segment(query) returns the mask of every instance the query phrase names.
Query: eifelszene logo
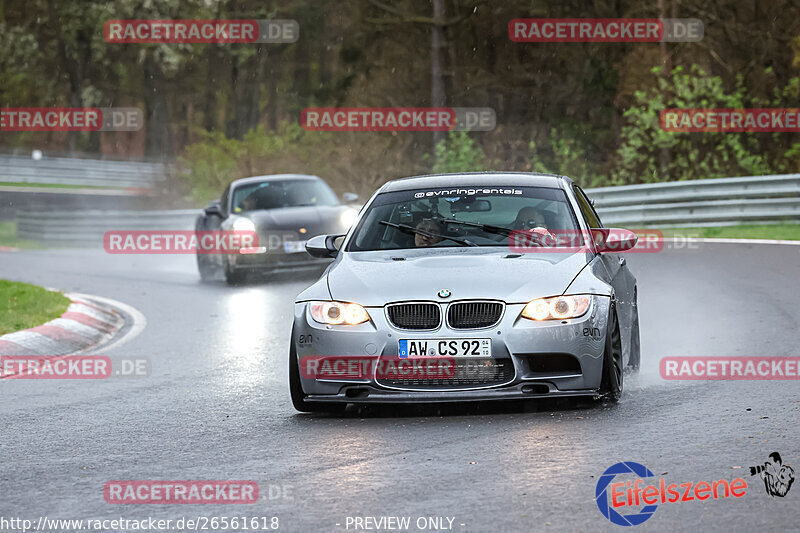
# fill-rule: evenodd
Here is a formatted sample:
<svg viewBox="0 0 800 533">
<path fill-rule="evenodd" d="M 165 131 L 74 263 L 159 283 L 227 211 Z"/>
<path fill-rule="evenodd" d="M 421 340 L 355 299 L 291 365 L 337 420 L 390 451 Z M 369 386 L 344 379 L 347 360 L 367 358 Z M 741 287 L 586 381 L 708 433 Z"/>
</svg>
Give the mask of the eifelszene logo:
<svg viewBox="0 0 800 533">
<path fill-rule="evenodd" d="M 769 460 L 761 465 L 750 467 L 750 476 L 759 475 L 764 482 L 766 492 L 771 496 L 784 497 L 788 492 L 794 480 L 794 470 L 789 464 L 782 464 L 781 456 L 778 452 L 774 452 L 769 455 Z"/>
<path fill-rule="evenodd" d="M 654 478 L 655 474 L 642 464 L 628 461 L 615 464 L 608 468 L 599 478 L 596 486 L 595 499 L 600 512 L 614 524 L 625 526 L 638 525 L 646 521 L 655 513 L 659 503 L 671 503 L 734 497 L 741 498 L 746 494 L 747 484 L 743 478 L 736 478 L 730 481 L 721 479 L 712 482 L 702 481 L 697 482 L 669 483 L 662 477 L 656 480 L 657 484 L 644 485 L 644 478 Z M 618 475 L 635 475 L 635 480 L 613 482 Z M 626 507 L 633 508 L 642 505 L 640 509 L 628 514 L 622 514 Z"/>
<path fill-rule="evenodd" d="M 620 474 L 626 474 L 631 473 L 639 476 L 638 482 L 643 478 L 655 477 L 653 472 L 643 465 L 635 462 L 619 462 L 607 469 L 599 479 L 596 486 L 595 500 L 601 513 L 614 524 L 625 526 L 629 526 L 641 524 L 650 518 L 658 507 L 654 504 L 645 506 L 637 512 L 623 515 L 616 511 L 613 507 L 613 497 L 610 503 L 607 490 L 615 477 Z"/>
</svg>

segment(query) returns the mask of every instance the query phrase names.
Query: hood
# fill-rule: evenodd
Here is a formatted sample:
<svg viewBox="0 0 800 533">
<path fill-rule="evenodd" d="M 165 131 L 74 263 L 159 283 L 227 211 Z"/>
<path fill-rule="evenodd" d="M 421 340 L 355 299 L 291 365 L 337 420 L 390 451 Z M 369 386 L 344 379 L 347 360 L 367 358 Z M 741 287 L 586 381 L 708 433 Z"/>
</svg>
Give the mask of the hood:
<svg viewBox="0 0 800 533">
<path fill-rule="evenodd" d="M 562 294 L 574 278 L 586 265 L 589 257 L 585 252 L 567 253 L 530 253 L 516 254 L 495 249 L 477 250 L 473 248 L 446 248 L 433 252 L 426 250 L 404 250 L 343 253 L 328 271 L 328 285 L 333 299 L 354 302 L 367 306 L 382 306 L 389 302 L 409 300 L 450 301 L 465 299 L 498 299 L 510 303 L 525 303 L 534 298 Z M 438 298 L 437 294 L 440 289 L 448 289 L 452 295 L 446 300 Z"/>
<path fill-rule="evenodd" d="M 304 206 L 252 211 L 240 215 L 253 221 L 257 229 L 266 229 L 297 230 L 300 226 L 310 229 L 320 228 L 324 232 L 332 230 L 338 230 L 341 224 L 339 218 L 341 214 L 348 207 L 340 206 Z"/>
<path fill-rule="evenodd" d="M 285 240 L 306 240 L 318 235 L 329 234 L 345 234 L 349 228 L 342 220 L 342 214 L 352 208 L 342 205 L 335 206 L 304 206 L 252 211 L 236 215 L 251 220 L 254 224 L 260 239 L 272 239 L 276 235 Z M 302 227 L 305 231 L 301 232 Z"/>
</svg>

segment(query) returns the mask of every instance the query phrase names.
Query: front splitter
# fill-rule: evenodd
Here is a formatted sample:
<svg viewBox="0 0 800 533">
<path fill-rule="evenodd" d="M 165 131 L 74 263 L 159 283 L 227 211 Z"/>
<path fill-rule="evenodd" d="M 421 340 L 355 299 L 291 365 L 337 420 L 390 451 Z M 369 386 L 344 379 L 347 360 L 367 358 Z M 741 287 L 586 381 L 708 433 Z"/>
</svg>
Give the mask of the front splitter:
<svg viewBox="0 0 800 533">
<path fill-rule="evenodd" d="M 337 395 L 308 395 L 305 399 L 310 402 L 359 403 L 435 403 L 525 399 L 567 397 L 593 397 L 597 395 L 597 391 L 592 389 L 570 390 L 558 390 L 551 386 L 549 392 L 535 392 L 523 391 L 523 388 L 533 385 L 544 385 L 540 383 L 523 383 L 509 387 L 494 389 L 468 390 L 458 391 L 403 391 L 380 389 L 370 385 L 353 385 L 343 388 Z"/>
</svg>

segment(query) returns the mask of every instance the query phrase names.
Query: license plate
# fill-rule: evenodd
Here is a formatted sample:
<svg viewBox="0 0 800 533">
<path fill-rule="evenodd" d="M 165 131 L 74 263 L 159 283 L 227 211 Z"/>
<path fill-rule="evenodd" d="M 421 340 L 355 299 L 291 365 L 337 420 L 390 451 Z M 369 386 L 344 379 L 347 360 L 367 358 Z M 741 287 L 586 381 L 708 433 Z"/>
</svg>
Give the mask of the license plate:
<svg viewBox="0 0 800 533">
<path fill-rule="evenodd" d="M 307 241 L 286 241 L 284 244 L 285 253 L 294 253 L 305 252 L 305 245 Z"/>
<path fill-rule="evenodd" d="M 420 357 L 491 357 L 491 339 L 487 338 L 473 339 L 464 338 L 460 339 L 447 338 L 449 339 L 402 339 L 398 341 L 398 352 L 399 358 Z"/>
</svg>

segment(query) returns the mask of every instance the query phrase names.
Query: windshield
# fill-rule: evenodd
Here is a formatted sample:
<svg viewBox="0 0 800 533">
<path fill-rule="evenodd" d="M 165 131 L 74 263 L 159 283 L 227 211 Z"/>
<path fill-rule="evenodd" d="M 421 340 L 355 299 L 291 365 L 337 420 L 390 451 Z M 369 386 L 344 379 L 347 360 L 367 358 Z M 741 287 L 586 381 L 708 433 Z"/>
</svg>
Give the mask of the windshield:
<svg viewBox="0 0 800 533">
<path fill-rule="evenodd" d="M 240 213 L 249 211 L 304 206 L 333 206 L 339 204 L 337 197 L 325 183 L 317 180 L 284 180 L 280 181 L 267 181 L 240 185 L 233 192 L 232 204 L 234 213 Z"/>
<path fill-rule="evenodd" d="M 383 193 L 376 198 L 356 229 L 347 251 L 366 251 L 417 248 L 430 246 L 443 247 L 468 246 L 508 246 L 511 232 L 544 228 L 551 231 L 572 232 L 578 228 L 575 217 L 563 190 L 551 188 L 506 186 L 487 188 L 480 186 L 470 186 L 465 188 L 412 190 Z"/>
</svg>

